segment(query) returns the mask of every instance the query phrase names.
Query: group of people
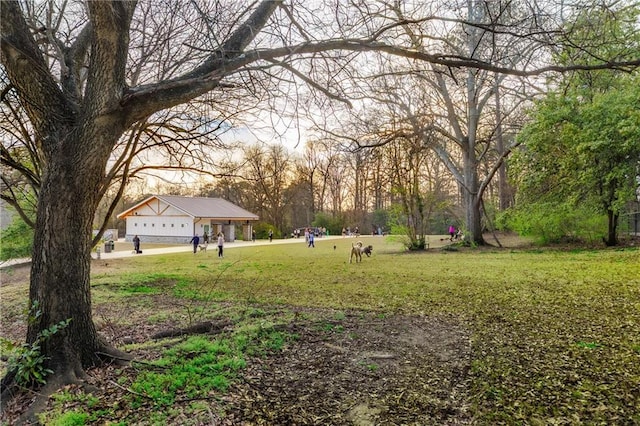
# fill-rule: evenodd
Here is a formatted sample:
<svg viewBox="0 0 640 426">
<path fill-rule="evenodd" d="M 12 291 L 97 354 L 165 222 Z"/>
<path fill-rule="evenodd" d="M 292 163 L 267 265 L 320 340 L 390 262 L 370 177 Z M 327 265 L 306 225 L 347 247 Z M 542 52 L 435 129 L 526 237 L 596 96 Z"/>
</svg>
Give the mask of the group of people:
<svg viewBox="0 0 640 426">
<path fill-rule="evenodd" d="M 298 228 L 294 229 L 291 233 L 291 238 L 299 238 L 303 233 L 305 237 L 305 241 L 309 241 L 307 237 L 309 233 L 313 233 L 315 237 L 321 238 L 325 236 L 329 236 L 329 233 L 326 227 L 307 227 L 305 228 Z"/>
<path fill-rule="evenodd" d="M 217 235 L 217 239 L 218 257 L 223 258 L 224 240 L 224 235 L 221 231 Z M 194 254 L 197 253 L 198 249 L 200 245 L 200 237 L 196 233 L 190 241 L 191 244 L 193 244 L 193 250 Z M 205 232 L 202 237 L 204 246 L 208 245 L 208 234 Z"/>
<path fill-rule="evenodd" d="M 344 237 L 349 236 L 349 237 L 353 236 L 357 237 L 361 235 L 360 234 L 359 228 L 357 225 L 352 231 L 350 227 L 344 228 L 343 226 L 342 231 L 342 236 Z"/>
</svg>

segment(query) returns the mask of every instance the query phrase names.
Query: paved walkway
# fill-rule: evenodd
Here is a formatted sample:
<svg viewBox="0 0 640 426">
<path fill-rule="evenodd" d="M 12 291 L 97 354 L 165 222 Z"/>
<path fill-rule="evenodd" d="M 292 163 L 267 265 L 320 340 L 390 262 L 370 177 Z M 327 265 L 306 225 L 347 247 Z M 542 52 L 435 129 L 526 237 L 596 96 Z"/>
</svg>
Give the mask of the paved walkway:
<svg viewBox="0 0 640 426">
<path fill-rule="evenodd" d="M 256 240 L 255 242 L 249 241 L 237 240 L 233 242 L 225 242 L 224 246 L 224 250 L 240 247 L 255 246 L 275 244 L 284 244 L 295 243 L 304 244 L 304 238 L 274 239 L 271 243 L 267 240 Z M 157 255 L 161 254 L 185 252 L 193 252 L 193 244 L 188 244 L 159 248 L 151 248 L 145 249 L 143 242 L 141 246 L 142 253 L 136 256 Z M 101 249 L 100 259 L 110 259 L 130 257 L 137 255 L 132 250 L 119 250 L 108 253 L 104 253 Z M 208 243 L 208 250 L 217 251 L 217 243 Z M 326 240 L 336 238 L 337 237 L 329 237 L 317 238 L 316 241 Z M 119 242 L 132 247 L 131 243 L 127 243 L 122 240 Z M 95 252 L 91 254 L 95 260 L 96 254 Z"/>
<path fill-rule="evenodd" d="M 144 243 L 141 244 L 142 253 L 137 255 L 133 251 L 132 243 L 126 242 L 121 238 L 116 244 L 116 250 L 109 253 L 104 253 L 104 245 L 100 245 L 100 259 L 104 260 L 131 257 L 134 256 L 143 256 L 184 252 L 192 252 L 193 248 L 192 244 L 187 244 L 157 248 L 146 248 Z M 304 244 L 304 237 L 299 238 L 275 239 L 271 242 L 267 240 L 246 241 L 238 240 L 231 242 L 225 242 L 224 250 L 232 249 L 238 247 L 254 246 L 274 244 L 286 244 L 295 243 Z M 0 263 L 0 270 L 8 267 L 30 263 L 31 258 L 23 258 L 21 259 L 13 259 L 6 261 Z M 316 238 L 317 242 L 334 239 L 343 238 L 340 236 L 330 236 L 328 237 Z M 208 250 L 217 251 L 217 245 L 214 243 L 208 243 Z M 92 259 L 97 259 L 97 254 L 94 250 L 92 253 Z"/>
</svg>

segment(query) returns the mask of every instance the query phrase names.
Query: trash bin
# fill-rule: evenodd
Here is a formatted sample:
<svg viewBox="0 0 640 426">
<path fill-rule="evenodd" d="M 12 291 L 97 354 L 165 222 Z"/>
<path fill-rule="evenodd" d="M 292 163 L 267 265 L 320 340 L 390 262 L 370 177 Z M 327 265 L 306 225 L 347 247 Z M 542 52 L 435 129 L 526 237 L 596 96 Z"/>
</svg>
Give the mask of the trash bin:
<svg viewBox="0 0 640 426">
<path fill-rule="evenodd" d="M 114 243 L 109 241 L 105 243 L 104 250 L 105 253 L 110 253 L 112 250 L 112 244 Z"/>
</svg>

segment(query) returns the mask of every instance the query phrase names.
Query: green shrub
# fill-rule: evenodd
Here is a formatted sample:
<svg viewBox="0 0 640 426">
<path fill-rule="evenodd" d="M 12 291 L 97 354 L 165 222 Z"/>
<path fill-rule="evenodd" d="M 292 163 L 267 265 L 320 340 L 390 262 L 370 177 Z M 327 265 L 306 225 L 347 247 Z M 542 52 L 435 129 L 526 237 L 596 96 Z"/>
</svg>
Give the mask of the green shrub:
<svg viewBox="0 0 640 426">
<path fill-rule="evenodd" d="M 322 212 L 318 212 L 310 225 L 321 228 L 325 228 L 329 231 L 330 235 L 340 235 L 344 223 L 344 219 L 340 217 L 334 217 L 326 213 Z"/>
<path fill-rule="evenodd" d="M 510 209 L 498 216 L 496 222 L 499 229 L 515 231 L 520 235 L 533 238 L 536 243 L 542 245 L 557 243 L 564 241 L 581 241 L 591 243 L 598 241 L 607 231 L 607 223 L 605 217 L 589 206 L 584 205 L 577 207 L 569 203 L 559 203 L 544 202 L 530 204 L 523 207 Z"/>
<path fill-rule="evenodd" d="M 70 388 L 66 387 L 61 390 L 51 395 L 50 402 L 46 411 L 38 415 L 38 419 L 42 425 L 75 426 L 79 426 L 89 424 L 97 424 L 102 417 L 109 414 L 113 407 L 101 408 L 102 404 L 102 400 L 98 397 L 91 394 L 74 392 Z M 111 426 L 125 425 L 124 422 L 117 423 L 111 422 L 98 424 L 108 424 Z M 83 404 L 82 407 L 74 406 L 79 403 Z"/>
<path fill-rule="evenodd" d="M 34 235 L 33 228 L 29 227 L 22 219 L 16 216 L 16 217 L 8 228 L 0 232 L 0 240 L 3 242 L 0 245 L 0 260 L 5 260 L 32 256 L 31 255 Z"/>
<path fill-rule="evenodd" d="M 277 239 L 282 237 L 282 236 L 279 230 L 277 230 L 275 226 L 269 223 L 265 222 L 256 222 L 253 226 L 253 230 L 255 231 L 257 239 L 268 239 L 269 230 L 273 230 L 273 238 Z"/>
<path fill-rule="evenodd" d="M 41 345 L 52 336 L 67 327 L 71 320 L 67 319 L 51 326 L 39 332 L 34 341 L 30 343 L 24 343 L 19 346 L 15 345 L 9 340 L 4 338 L 0 338 L 0 345 L 3 352 L 9 352 L 8 367 L 8 371 L 15 371 L 15 381 L 18 385 L 27 386 L 37 383 L 42 384 L 46 383 L 45 377 L 53 372 L 49 369 L 45 368 L 44 364 L 47 358 L 41 353 Z M 31 324 L 41 316 L 41 312 L 38 307 L 38 303 L 35 301 L 30 310 L 28 319 Z"/>
<path fill-rule="evenodd" d="M 424 250 L 427 246 L 427 237 L 424 235 L 412 235 L 411 231 L 408 227 L 400 225 L 391 225 L 391 234 L 397 237 L 395 240 L 401 242 L 407 250 L 413 251 L 420 250 Z"/>
</svg>

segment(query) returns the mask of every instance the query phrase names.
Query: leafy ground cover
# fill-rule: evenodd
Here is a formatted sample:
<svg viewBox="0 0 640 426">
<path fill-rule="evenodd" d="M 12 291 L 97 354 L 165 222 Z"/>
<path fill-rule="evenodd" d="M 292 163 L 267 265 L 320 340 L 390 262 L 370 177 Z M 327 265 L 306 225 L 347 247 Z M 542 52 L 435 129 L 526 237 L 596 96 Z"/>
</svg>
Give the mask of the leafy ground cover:
<svg viewBox="0 0 640 426">
<path fill-rule="evenodd" d="M 42 420 L 44 424 L 357 424 L 639 424 L 640 420 L 640 252 L 637 248 L 609 249 L 507 247 L 439 249 L 437 236 L 427 252 L 408 253 L 394 240 L 366 236 L 365 241 L 374 245 L 374 255 L 357 264 L 347 263 L 351 239 L 317 240 L 315 249 L 301 244 L 258 246 L 226 250 L 224 260 L 212 253 L 187 253 L 94 262 L 92 273 L 93 303 L 99 331 L 137 358 L 127 367 L 110 366 L 90 371 L 90 382 L 100 390 L 89 394 L 79 387 L 67 387 L 53 397 Z M 28 268 L 2 271 L 2 337 L 18 342 L 24 337 Z M 2 421 L 13 424 L 30 400 L 28 393 L 6 408 Z"/>
</svg>

